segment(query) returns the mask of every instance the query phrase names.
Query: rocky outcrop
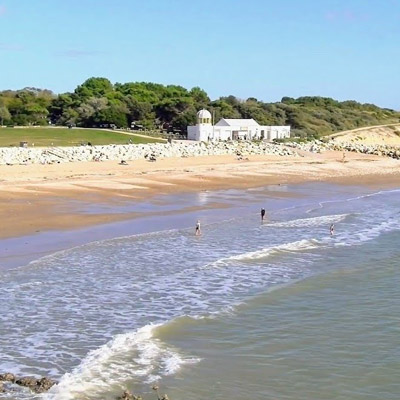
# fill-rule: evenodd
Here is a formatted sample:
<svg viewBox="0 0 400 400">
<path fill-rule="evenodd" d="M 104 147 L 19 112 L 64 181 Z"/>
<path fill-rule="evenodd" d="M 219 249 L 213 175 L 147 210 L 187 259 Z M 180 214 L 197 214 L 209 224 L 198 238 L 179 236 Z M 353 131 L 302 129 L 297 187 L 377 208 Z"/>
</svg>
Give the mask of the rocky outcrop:
<svg viewBox="0 0 400 400">
<path fill-rule="evenodd" d="M 2 381 L 15 382 L 16 378 L 14 374 L 10 373 L 6 373 L 4 374 L 0 374 L 0 381 Z"/>
<path fill-rule="evenodd" d="M 10 382 L 10 383 L 29 388 L 31 390 L 36 393 L 43 393 L 49 390 L 57 382 L 55 382 L 49 378 L 45 377 L 39 379 L 32 377 L 23 377 L 17 378 L 14 374 L 8 373 L 0 374 L 0 393 L 2 389 L 4 392 L 5 390 L 3 382 Z"/>
<path fill-rule="evenodd" d="M 133 394 L 127 390 L 122 394 L 122 395 L 117 398 L 117 400 L 142 400 L 142 398 L 141 396 L 137 396 Z"/>
<path fill-rule="evenodd" d="M 163 143 L 96 146 L 67 147 L 49 148 L 0 148 L 0 164 L 50 164 L 83 161 L 104 161 L 108 160 L 125 161 L 130 161 L 140 159 L 146 159 L 149 161 L 155 161 L 160 158 L 175 157 L 193 157 L 209 155 L 233 155 L 239 157 L 251 155 L 262 155 L 295 156 L 297 151 L 274 143 L 260 142 L 221 142 L 213 143 L 189 142 L 181 141 L 183 142 Z"/>
<path fill-rule="evenodd" d="M 142 400 L 142 398 L 141 396 L 137 396 L 133 394 L 127 390 L 125 390 L 123 394 L 116 399 L 119 400 Z M 157 399 L 160 400 L 169 400 L 169 397 L 165 393 L 161 398 L 157 390 Z M 156 390 L 159 388 L 157 387 L 158 388 L 154 390 Z"/>
</svg>

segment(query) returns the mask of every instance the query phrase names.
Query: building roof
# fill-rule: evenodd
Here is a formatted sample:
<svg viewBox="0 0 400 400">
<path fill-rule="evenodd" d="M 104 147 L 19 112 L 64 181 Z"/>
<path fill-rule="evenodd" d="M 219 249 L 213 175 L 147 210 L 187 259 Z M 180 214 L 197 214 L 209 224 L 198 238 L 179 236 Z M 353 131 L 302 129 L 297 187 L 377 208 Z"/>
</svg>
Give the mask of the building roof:
<svg viewBox="0 0 400 400">
<path fill-rule="evenodd" d="M 260 125 L 253 119 L 229 119 L 223 118 L 215 125 L 218 126 L 250 126 L 259 127 Z"/>
<path fill-rule="evenodd" d="M 211 114 L 208 110 L 204 109 L 201 110 L 197 112 L 197 117 L 200 118 L 207 118 L 211 119 Z"/>
</svg>

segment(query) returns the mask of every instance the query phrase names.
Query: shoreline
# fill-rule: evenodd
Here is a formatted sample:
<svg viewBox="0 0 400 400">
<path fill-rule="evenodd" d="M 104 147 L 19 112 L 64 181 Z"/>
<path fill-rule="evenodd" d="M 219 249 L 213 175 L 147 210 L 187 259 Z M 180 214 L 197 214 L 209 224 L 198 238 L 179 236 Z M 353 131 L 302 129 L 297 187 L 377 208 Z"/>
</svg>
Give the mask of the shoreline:
<svg viewBox="0 0 400 400">
<path fill-rule="evenodd" d="M 320 154 L 308 153 L 299 157 L 259 156 L 249 156 L 249 161 L 238 161 L 232 156 L 205 156 L 189 158 L 172 158 L 162 159 L 154 163 L 140 160 L 124 165 L 119 165 L 115 162 L 91 163 L 86 162 L 65 164 L 25 166 L 0 166 L 0 216 L 2 223 L 0 238 L 16 237 L 50 230 L 73 229 L 137 218 L 143 215 L 143 211 L 137 211 L 132 205 L 145 201 L 157 201 L 158 197 L 166 195 L 228 189 L 245 189 L 276 184 L 289 184 L 311 182 L 329 182 L 345 184 L 384 185 L 395 185 L 400 182 L 400 161 L 376 156 L 357 154 L 348 154 L 347 163 L 341 163 L 341 152 L 328 152 Z"/>
<path fill-rule="evenodd" d="M 78 247 L 101 241 L 106 241 L 131 236 L 153 234 L 163 231 L 186 230 L 194 229 L 194 222 L 200 218 L 204 227 L 240 216 L 259 219 L 259 210 L 268 203 L 267 220 L 276 214 L 293 208 L 293 201 L 298 201 L 297 207 L 316 205 L 308 194 L 304 193 L 304 188 L 319 192 L 320 197 L 326 189 L 330 190 L 332 186 L 342 190 L 343 186 L 351 190 L 345 193 L 349 194 L 355 189 L 357 194 L 366 195 L 382 190 L 399 189 L 400 185 L 387 184 L 374 187 L 363 185 L 353 185 L 322 182 L 304 183 L 285 185 L 273 185 L 245 190 L 237 189 L 219 190 L 203 194 L 208 195 L 226 196 L 223 207 L 208 206 L 200 207 L 187 207 L 185 211 L 174 211 L 162 214 L 156 213 L 143 215 L 135 219 L 122 220 L 105 224 L 99 224 L 73 229 L 51 230 L 29 235 L 18 236 L 13 238 L 0 239 L 0 272 L 16 268 L 22 268 L 41 258 Z M 237 197 L 240 195 L 252 197 L 252 201 L 242 205 L 234 202 L 230 196 Z M 201 199 L 201 193 L 193 193 L 186 196 L 185 203 L 194 199 Z M 338 197 L 334 200 L 339 202 L 347 199 Z M 328 196 L 322 202 L 332 202 Z M 181 196 L 171 196 L 170 201 Z"/>
<path fill-rule="evenodd" d="M 328 152 L 320 154 L 307 154 L 302 157 L 249 156 L 249 161 L 239 161 L 230 156 L 209 156 L 179 159 L 163 159 L 153 163 L 140 160 L 123 167 L 114 162 L 61 164 L 40 166 L 0 166 L 0 212 L 3 228 L 0 232 L 0 268 L 11 268 L 25 264 L 50 253 L 94 241 L 167 229 L 190 227 L 197 218 L 209 215 L 216 219 L 241 211 L 239 204 L 232 205 L 223 198 L 210 199 L 215 193 L 232 190 L 241 190 L 244 194 L 248 189 L 267 188 L 266 198 L 284 199 L 299 196 L 291 189 L 282 191 L 279 185 L 288 186 L 314 182 L 353 186 L 364 186 L 372 190 L 400 187 L 400 161 L 371 155 L 350 154 L 346 163 L 340 162 L 341 152 Z"/>
</svg>

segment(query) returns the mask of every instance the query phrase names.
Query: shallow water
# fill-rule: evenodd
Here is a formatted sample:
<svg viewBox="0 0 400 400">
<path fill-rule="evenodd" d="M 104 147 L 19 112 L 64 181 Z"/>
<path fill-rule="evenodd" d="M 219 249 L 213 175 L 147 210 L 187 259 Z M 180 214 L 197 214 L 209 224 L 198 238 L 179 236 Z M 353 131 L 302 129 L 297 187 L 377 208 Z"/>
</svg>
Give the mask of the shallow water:
<svg viewBox="0 0 400 400">
<path fill-rule="evenodd" d="M 223 200 L 232 202 L 231 215 L 214 222 L 216 211 L 202 214 L 203 236 L 195 237 L 192 229 L 176 229 L 91 243 L 45 257 L 21 268 L 5 271 L 0 275 L 0 370 L 24 374 L 51 375 L 61 381 L 46 397 L 57 399 L 112 399 L 127 387 L 137 392 L 147 393 L 152 382 L 158 381 L 172 399 L 196 398 L 345 399 L 397 399 L 400 389 L 397 383 L 400 364 L 400 301 L 399 288 L 400 191 L 394 190 L 374 193 L 366 189 L 325 185 L 303 185 L 293 188 L 298 197 L 273 198 L 266 189 L 209 193 L 205 201 Z M 260 204 L 267 206 L 269 221 L 260 225 L 258 210 Z M 335 223 L 336 231 L 332 238 L 329 234 L 330 223 Z M 19 398 L 33 397 L 21 391 Z"/>
</svg>

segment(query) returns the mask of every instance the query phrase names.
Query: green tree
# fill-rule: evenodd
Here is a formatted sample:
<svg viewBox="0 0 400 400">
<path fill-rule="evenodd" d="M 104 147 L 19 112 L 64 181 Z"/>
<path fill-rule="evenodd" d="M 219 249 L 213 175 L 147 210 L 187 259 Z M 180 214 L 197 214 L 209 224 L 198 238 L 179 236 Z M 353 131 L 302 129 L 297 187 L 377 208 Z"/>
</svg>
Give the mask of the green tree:
<svg viewBox="0 0 400 400">
<path fill-rule="evenodd" d="M 128 111 L 128 120 L 129 124 L 134 123 L 139 125 L 143 125 L 146 127 L 153 127 L 156 119 L 155 112 L 153 111 L 153 107 L 151 103 L 137 100 L 131 95 L 127 95 L 125 101 Z"/>
<path fill-rule="evenodd" d="M 11 119 L 11 115 L 8 109 L 5 105 L 0 105 L 0 117 L 1 125 L 4 125 L 4 121 L 7 121 Z"/>
<path fill-rule="evenodd" d="M 240 118 L 242 117 L 240 113 L 232 104 L 221 98 L 220 99 L 212 102 L 211 105 L 211 109 L 210 111 L 214 114 L 214 118 L 215 122 L 217 122 L 222 118 Z"/>
<path fill-rule="evenodd" d="M 114 90 L 112 83 L 108 79 L 100 77 L 93 77 L 86 80 L 83 84 L 79 86 L 75 89 L 75 93 L 82 99 L 86 99 L 92 97 L 102 97 Z"/>
<path fill-rule="evenodd" d="M 190 90 L 189 94 L 193 101 L 196 108 L 197 109 L 207 108 L 208 104 L 210 103 L 210 99 L 205 91 L 198 87 L 194 87 Z"/>
<path fill-rule="evenodd" d="M 112 106 L 107 108 L 106 108 L 99 111 L 94 114 L 91 120 L 93 124 L 97 126 L 103 125 L 114 125 L 120 128 L 124 128 L 128 126 L 128 120 L 127 115 L 125 110 L 121 109 L 121 107 Z"/>
</svg>

